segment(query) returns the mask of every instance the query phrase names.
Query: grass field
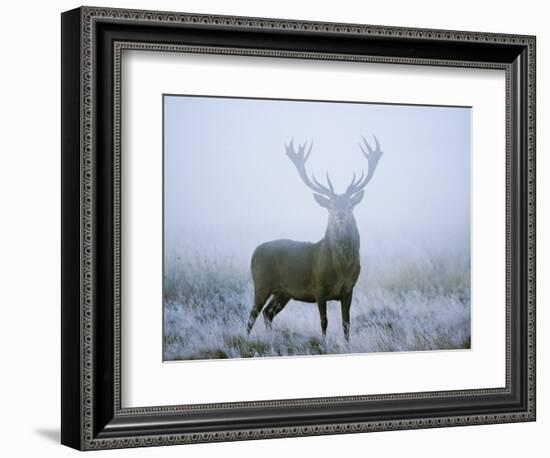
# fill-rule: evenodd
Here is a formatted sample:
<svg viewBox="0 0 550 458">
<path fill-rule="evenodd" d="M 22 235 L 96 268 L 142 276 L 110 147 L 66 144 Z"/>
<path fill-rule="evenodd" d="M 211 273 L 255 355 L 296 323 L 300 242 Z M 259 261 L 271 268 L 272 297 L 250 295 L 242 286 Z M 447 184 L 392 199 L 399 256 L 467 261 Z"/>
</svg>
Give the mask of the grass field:
<svg viewBox="0 0 550 458">
<path fill-rule="evenodd" d="M 246 324 L 253 300 L 253 286 L 247 261 L 231 257 L 207 256 L 200 252 L 187 251 L 166 259 L 164 286 L 164 360 L 256 357 L 456 349 L 470 348 L 470 269 L 468 256 L 441 256 L 429 255 L 371 260 L 363 259 L 361 275 L 355 288 L 351 312 L 351 331 L 349 344 L 343 337 L 339 302 L 330 302 L 328 306 L 328 329 L 326 339 L 322 339 L 317 305 L 291 301 L 275 319 L 270 332 L 259 317 L 250 336 L 246 336 Z"/>
</svg>

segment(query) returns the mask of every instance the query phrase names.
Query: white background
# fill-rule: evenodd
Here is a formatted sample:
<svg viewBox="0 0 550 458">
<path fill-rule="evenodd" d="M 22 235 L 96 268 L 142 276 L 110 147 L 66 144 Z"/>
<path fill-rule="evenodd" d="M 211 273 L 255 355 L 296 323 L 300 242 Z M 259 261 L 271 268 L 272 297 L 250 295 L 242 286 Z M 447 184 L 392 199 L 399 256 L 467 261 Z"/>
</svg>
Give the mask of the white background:
<svg viewBox="0 0 550 458">
<path fill-rule="evenodd" d="M 0 448 L 5 456 L 66 456 L 77 453 L 57 444 L 59 439 L 60 259 L 60 158 L 59 154 L 60 84 L 60 12 L 78 6 L 76 2 L 60 1 L 55 3 L 27 2 L 18 5 L 14 2 L 3 6 L 1 92 L 0 112 L 2 117 L 0 188 L 2 219 L 0 243 L 0 263 L 2 283 L 0 303 L 6 312 L 0 326 L 1 354 L 3 361 L 0 395 L 2 439 Z M 550 97 L 544 81 L 549 79 L 548 46 L 550 39 L 543 2 L 529 1 L 463 1 L 450 4 L 433 1 L 360 3 L 349 0 L 325 2 L 283 0 L 264 2 L 238 0 L 165 1 L 120 0 L 115 2 L 97 1 L 99 5 L 242 15 L 485 31 L 534 34 L 538 35 L 538 211 L 538 356 L 538 387 L 548 386 L 548 355 L 550 341 L 543 331 L 550 323 L 545 305 L 550 299 L 550 288 L 544 280 L 550 273 L 548 198 L 550 163 L 544 152 L 549 148 L 548 135 L 541 127 L 549 122 Z M 392 456 L 434 456 L 461 457 L 486 453 L 499 457 L 542 456 L 550 421 L 550 399 L 545 389 L 538 389 L 538 423 L 468 427 L 277 440 L 105 452 L 111 456 L 186 455 L 196 457 L 224 456 L 255 457 L 305 454 L 330 457 L 341 453 Z"/>
<path fill-rule="evenodd" d="M 335 62 L 302 62 L 298 65 L 296 59 L 236 58 L 229 56 L 166 54 L 160 60 L 158 54 L 133 51 L 123 57 L 122 108 L 123 220 L 122 335 L 122 405 L 126 407 L 351 395 L 505 387 L 505 143 L 505 87 L 503 71 Z M 197 94 L 345 100 L 472 106 L 472 290 L 471 319 L 473 326 L 472 349 L 467 351 L 386 353 L 299 358 L 271 358 L 200 362 L 162 363 L 160 356 L 162 349 L 162 154 L 161 93 L 186 93 Z M 224 388 L 219 390 L 219 378 L 224 380 Z M 330 85 L 334 81 L 346 81 L 346 84 Z"/>
</svg>

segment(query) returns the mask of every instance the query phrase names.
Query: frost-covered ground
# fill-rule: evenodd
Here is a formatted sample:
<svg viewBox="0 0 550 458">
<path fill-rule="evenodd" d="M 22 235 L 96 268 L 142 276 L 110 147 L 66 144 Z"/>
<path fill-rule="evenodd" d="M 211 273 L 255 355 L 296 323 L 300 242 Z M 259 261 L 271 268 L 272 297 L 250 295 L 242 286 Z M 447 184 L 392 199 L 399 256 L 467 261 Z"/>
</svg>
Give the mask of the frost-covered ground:
<svg viewBox="0 0 550 458">
<path fill-rule="evenodd" d="M 362 260 L 362 273 L 355 288 L 351 312 L 351 331 L 349 345 L 343 336 L 339 302 L 330 302 L 328 306 L 328 328 L 326 340 L 322 340 L 317 305 L 291 301 L 274 320 L 272 330 L 268 332 L 260 315 L 249 337 L 246 336 L 246 324 L 253 300 L 253 286 L 247 261 L 232 257 L 210 256 L 189 251 L 168 258 L 165 267 L 164 292 L 164 360 L 255 357 L 454 349 L 470 348 L 470 278 L 469 255 L 420 255 Z"/>
</svg>

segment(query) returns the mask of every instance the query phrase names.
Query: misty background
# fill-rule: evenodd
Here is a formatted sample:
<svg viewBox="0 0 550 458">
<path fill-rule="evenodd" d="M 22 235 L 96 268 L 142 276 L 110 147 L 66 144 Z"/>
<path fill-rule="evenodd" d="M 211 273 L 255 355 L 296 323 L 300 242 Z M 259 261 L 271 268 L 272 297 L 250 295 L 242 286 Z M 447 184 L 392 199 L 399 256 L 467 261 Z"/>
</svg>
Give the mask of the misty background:
<svg viewBox="0 0 550 458">
<path fill-rule="evenodd" d="M 313 102 L 176 96 L 165 96 L 164 190 L 165 206 L 165 241 L 167 253 L 182 244 L 201 242 L 218 253 L 251 254 L 256 244 L 281 237 L 315 242 L 323 237 L 328 213 L 313 200 L 312 193 L 302 182 L 285 152 L 285 145 L 294 137 L 295 145 L 314 141 L 312 153 L 306 165 L 307 170 L 323 182 L 328 171 L 337 192 L 343 193 L 354 175 L 369 168 L 358 146 L 362 135 L 374 146 L 372 134 L 377 135 L 384 153 L 372 180 L 367 187 L 364 201 L 354 209 L 364 251 L 411 250 L 429 244 L 434 250 L 449 249 L 456 241 L 462 246 L 469 234 L 470 218 L 470 108 L 351 103 Z"/>
<path fill-rule="evenodd" d="M 164 358 L 169 360 L 283 355 L 469 348 L 470 330 L 470 179 L 471 107 L 449 107 L 255 99 L 165 95 L 164 100 Z M 358 146 L 362 135 L 374 146 L 373 134 L 377 136 L 384 153 L 359 205 L 353 210 L 361 239 L 361 274 L 356 286 L 352 308 L 352 343 L 342 342 L 339 308 L 329 305 L 329 338 L 321 342 L 317 306 L 293 301 L 276 317 L 272 334 L 256 323 L 252 341 L 242 334 L 254 299 L 249 260 L 256 246 L 267 241 L 282 238 L 315 242 L 324 237 L 328 212 L 314 201 L 313 192 L 304 185 L 284 148 L 293 137 L 295 145 L 313 141 L 313 149 L 305 168 L 324 184 L 328 172 L 337 193 L 343 193 L 354 175 L 368 172 L 368 165 Z"/>
</svg>

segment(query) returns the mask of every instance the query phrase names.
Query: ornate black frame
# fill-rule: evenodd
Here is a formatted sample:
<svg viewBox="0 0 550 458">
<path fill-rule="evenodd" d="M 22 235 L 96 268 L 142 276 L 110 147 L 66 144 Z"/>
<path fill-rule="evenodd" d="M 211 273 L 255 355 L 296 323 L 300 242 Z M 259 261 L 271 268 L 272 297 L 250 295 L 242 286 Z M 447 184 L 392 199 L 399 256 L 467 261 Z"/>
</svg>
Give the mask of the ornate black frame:
<svg viewBox="0 0 550 458">
<path fill-rule="evenodd" d="M 267 19 L 82 7 L 62 13 L 62 443 L 81 450 L 389 430 L 526 421 L 535 421 L 535 36 L 526 36 Z M 507 303 L 507 379 L 506 388 L 330 398 L 132 408 L 120 407 L 120 57 L 123 49 L 133 49 L 346 60 L 502 69 L 506 71 L 507 243 L 506 251 Z"/>
</svg>

